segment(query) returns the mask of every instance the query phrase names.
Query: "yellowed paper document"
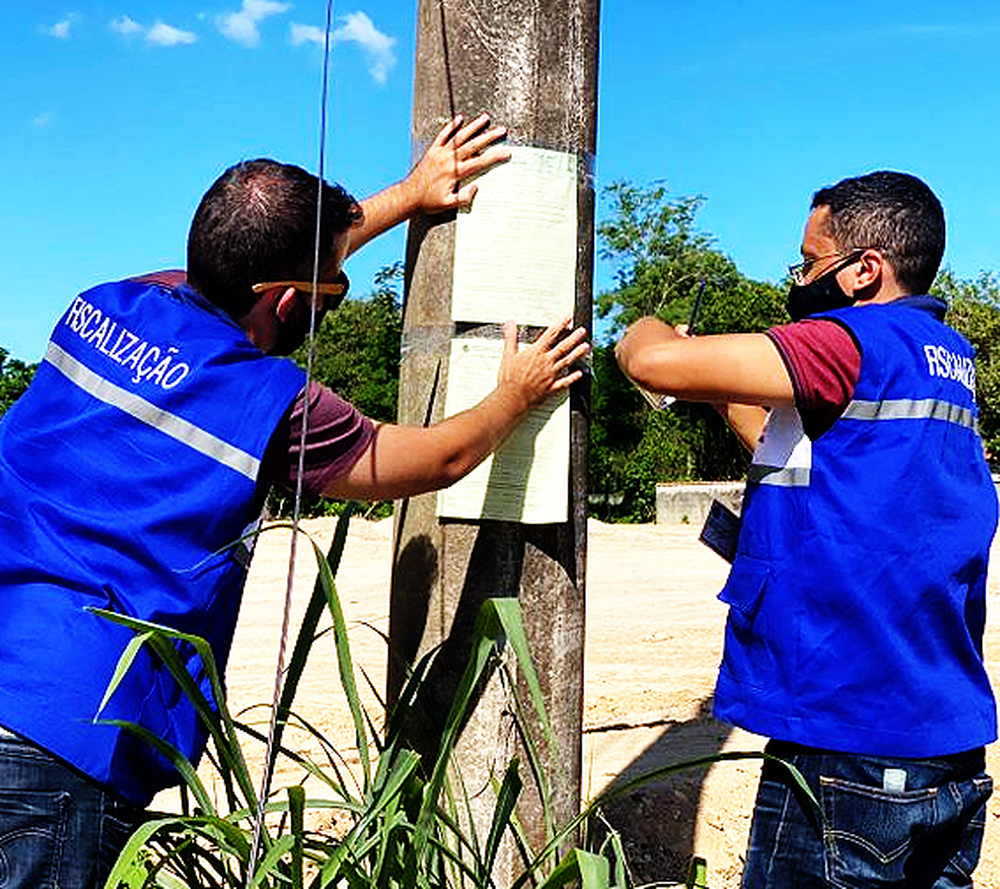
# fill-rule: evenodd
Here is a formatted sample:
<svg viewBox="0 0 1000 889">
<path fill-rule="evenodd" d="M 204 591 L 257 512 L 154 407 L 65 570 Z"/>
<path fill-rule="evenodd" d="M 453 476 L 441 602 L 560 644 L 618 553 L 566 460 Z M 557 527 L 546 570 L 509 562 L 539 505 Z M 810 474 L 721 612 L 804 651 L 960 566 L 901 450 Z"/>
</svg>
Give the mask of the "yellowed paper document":
<svg viewBox="0 0 1000 889">
<path fill-rule="evenodd" d="M 577 235 L 577 159 L 574 154 L 524 146 L 511 146 L 512 159 L 489 170 L 477 180 L 479 188 L 469 211 L 459 213 L 456 225 L 452 320 L 475 322 L 502 322 L 510 318 L 523 325 L 547 326 L 573 310 L 575 298 Z"/>
<path fill-rule="evenodd" d="M 550 399 L 531 413 L 494 454 L 463 480 L 438 494 L 437 511 L 438 516 L 462 519 L 489 519 L 537 524 L 566 522 L 568 515 L 569 432 L 570 413 L 568 395 L 564 393 Z M 468 338 L 452 339 L 444 415 L 450 416 L 475 405 L 494 388 L 503 348 L 502 339 Z"/>
</svg>

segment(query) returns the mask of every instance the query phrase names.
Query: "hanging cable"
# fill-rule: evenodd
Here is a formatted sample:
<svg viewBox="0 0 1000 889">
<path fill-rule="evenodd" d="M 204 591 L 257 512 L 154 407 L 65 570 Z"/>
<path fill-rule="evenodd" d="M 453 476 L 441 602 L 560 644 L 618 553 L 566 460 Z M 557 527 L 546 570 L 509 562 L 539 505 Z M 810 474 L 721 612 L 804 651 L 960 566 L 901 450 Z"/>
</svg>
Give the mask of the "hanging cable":
<svg viewBox="0 0 1000 889">
<path fill-rule="evenodd" d="M 259 858 L 264 829 L 266 805 L 270 792 L 274 766 L 278 711 L 283 689 L 284 665 L 290 619 L 302 500 L 309 413 L 309 392 L 313 374 L 317 292 L 322 248 L 321 239 L 321 224 L 323 209 L 323 184 L 325 180 L 325 154 L 330 53 L 333 7 L 333 0 L 327 0 L 322 75 L 318 145 L 316 219 L 313 262 L 310 322 L 307 343 L 306 376 L 302 401 L 302 417 L 290 544 L 285 596 L 275 674 L 268 738 L 261 784 L 253 828 L 253 840 L 247 875 L 247 886 L 252 882 Z"/>
</svg>

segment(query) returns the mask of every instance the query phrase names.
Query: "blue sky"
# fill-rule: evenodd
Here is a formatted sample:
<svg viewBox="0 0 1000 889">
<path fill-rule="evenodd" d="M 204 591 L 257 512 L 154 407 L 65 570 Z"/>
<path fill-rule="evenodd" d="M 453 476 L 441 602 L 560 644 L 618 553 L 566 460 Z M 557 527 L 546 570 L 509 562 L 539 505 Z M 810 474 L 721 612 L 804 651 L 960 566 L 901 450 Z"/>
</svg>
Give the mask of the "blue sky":
<svg viewBox="0 0 1000 889">
<path fill-rule="evenodd" d="M 674 195 L 705 195 L 699 223 L 748 276 L 777 282 L 794 260 L 811 193 L 818 187 L 875 168 L 901 169 L 924 177 L 944 202 L 950 228 L 946 262 L 961 278 L 1000 268 L 1000 170 L 997 129 L 1000 112 L 1000 9 L 995 2 L 853 2 L 809 6 L 788 2 L 675 3 L 664 0 L 606 0 L 602 8 L 598 122 L 597 187 L 624 177 L 642 185 L 661 179 Z M 265 155 L 316 169 L 323 0 L 6 0 L 0 13 L 0 49 L 3 55 L 0 167 L 5 172 L 1 202 L 0 346 L 24 361 L 39 360 L 49 329 L 74 294 L 95 283 L 159 268 L 183 266 L 187 224 L 200 196 L 222 169 L 241 158 Z M 326 172 L 362 197 L 404 174 L 410 163 L 410 128 L 416 0 L 355 0 L 335 6 L 336 37 L 330 91 Z M 365 292 L 376 269 L 403 255 L 402 227 L 351 258 L 349 268 L 356 291 Z M 613 269 L 598 261 L 597 287 L 609 286 Z"/>
</svg>

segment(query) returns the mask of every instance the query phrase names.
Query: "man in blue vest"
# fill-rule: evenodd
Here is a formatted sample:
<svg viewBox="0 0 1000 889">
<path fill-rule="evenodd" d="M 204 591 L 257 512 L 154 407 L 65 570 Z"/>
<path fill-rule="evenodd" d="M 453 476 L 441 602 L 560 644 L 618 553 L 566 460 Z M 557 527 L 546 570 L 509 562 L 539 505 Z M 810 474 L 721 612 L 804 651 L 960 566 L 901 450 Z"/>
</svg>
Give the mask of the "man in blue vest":
<svg viewBox="0 0 1000 889">
<path fill-rule="evenodd" d="M 254 524 L 272 483 L 343 499 L 396 499 L 450 485 L 480 463 L 535 405 L 579 379 L 572 365 L 587 353 L 584 331 L 563 318 L 521 351 L 509 324 L 497 386 L 479 405 L 429 428 L 376 425 L 320 384 L 305 385 L 305 373 L 285 358 L 346 291 L 345 257 L 372 237 L 410 216 L 454 209 L 470 203 L 476 187 L 464 181 L 510 155 L 497 141 L 504 134 L 483 116 L 467 124 L 458 118 L 446 126 L 407 178 L 361 203 L 299 168 L 264 159 L 240 163 L 221 174 L 197 208 L 188 238 L 188 269 L 100 285 L 78 296 L 57 324 L 32 386 L 0 421 L 0 828 L 0 884 L 6 887 L 102 887 L 110 865 L 153 794 L 180 781 L 171 764 L 135 735 L 94 717 L 137 724 L 195 761 L 204 749 L 205 731 L 187 698 L 162 663 L 143 649 L 102 710 L 102 697 L 132 632 L 92 612 L 111 610 L 205 637 L 223 667 L 231 644 L 246 570 L 247 552 L 235 545 Z M 177 651 L 204 692 L 212 694 L 200 659 L 182 644 Z M 311 284 L 318 251 L 318 287 Z"/>
<path fill-rule="evenodd" d="M 923 182 L 910 175 L 882 171 L 846 180 L 815 193 L 801 245 L 802 262 L 792 268 L 788 307 L 793 323 L 758 334 L 693 337 L 649 317 L 631 326 L 616 349 L 620 366 L 642 388 L 715 404 L 753 453 L 733 568 L 720 598 L 730 606 L 714 707 L 719 718 L 771 738 L 766 751 L 800 769 L 818 805 L 799 792 L 780 765 L 764 762 L 743 878 L 746 889 L 880 885 L 934 887 L 968 886 L 979 854 L 991 781 L 985 773 L 984 746 L 996 739 L 996 708 L 982 657 L 988 551 L 997 523 L 997 499 L 978 434 L 973 349 L 943 321 L 945 304 L 927 295 L 944 252 L 944 216 L 937 198 Z"/>
</svg>

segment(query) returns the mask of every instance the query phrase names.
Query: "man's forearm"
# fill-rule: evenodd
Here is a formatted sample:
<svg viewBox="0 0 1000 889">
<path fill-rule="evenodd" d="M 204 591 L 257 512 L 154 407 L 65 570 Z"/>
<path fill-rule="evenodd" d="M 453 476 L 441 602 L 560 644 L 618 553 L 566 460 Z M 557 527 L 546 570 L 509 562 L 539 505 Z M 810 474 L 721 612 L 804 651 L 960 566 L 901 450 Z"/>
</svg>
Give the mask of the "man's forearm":
<svg viewBox="0 0 1000 889">
<path fill-rule="evenodd" d="M 571 367 L 589 352 L 585 329 L 581 326 L 567 332 L 571 318 L 567 316 L 549 327 L 531 344 L 522 350 L 518 350 L 516 325 L 511 322 L 504 325 L 504 348 L 496 388 L 476 406 L 430 427 L 381 426 L 367 450 L 347 474 L 331 481 L 327 496 L 366 499 L 384 499 L 404 497 L 448 486 L 468 473 L 496 448 L 534 406 L 564 390 L 580 379 L 582 372 Z"/>
<path fill-rule="evenodd" d="M 790 378 L 775 345 L 765 334 L 726 334 L 686 338 L 656 318 L 644 318 L 630 326 L 616 348 L 616 358 L 624 373 L 638 385 L 653 392 L 673 395 L 682 400 L 753 405 L 782 406 L 794 404 L 794 394 Z"/>
<path fill-rule="evenodd" d="M 752 453 L 756 450 L 767 416 L 767 410 L 761 406 L 735 403 L 720 403 L 716 402 L 711 405 L 723 418 L 740 440 L 744 447 Z"/>
<path fill-rule="evenodd" d="M 391 499 L 407 497 L 449 486 L 470 472 L 501 444 L 503 440 L 519 423 L 531 406 L 528 401 L 509 392 L 497 389 L 473 408 L 450 417 L 430 427 L 387 425 L 380 426 L 370 447 L 346 475 L 332 481 L 326 496 L 360 499 Z"/>
<path fill-rule="evenodd" d="M 408 179 L 404 179 L 361 201 L 364 216 L 362 222 L 350 230 L 349 255 L 369 241 L 414 215 L 420 210 L 420 204 L 413 187 Z"/>
</svg>

